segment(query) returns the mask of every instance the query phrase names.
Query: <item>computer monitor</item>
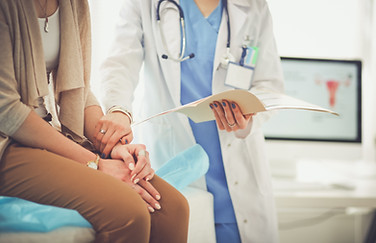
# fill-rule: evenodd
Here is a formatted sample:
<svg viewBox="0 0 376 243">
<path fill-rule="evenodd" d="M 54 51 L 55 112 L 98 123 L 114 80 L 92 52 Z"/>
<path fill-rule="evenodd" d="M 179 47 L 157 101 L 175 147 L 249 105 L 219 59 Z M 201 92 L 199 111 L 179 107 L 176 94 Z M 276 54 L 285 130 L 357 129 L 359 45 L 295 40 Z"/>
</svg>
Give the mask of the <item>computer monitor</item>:
<svg viewBox="0 0 376 243">
<path fill-rule="evenodd" d="M 267 139 L 299 140 L 314 141 L 348 142 L 361 143 L 361 62 L 357 60 L 335 60 L 302 58 L 282 57 L 281 60 L 285 84 L 285 93 L 296 98 L 336 111 L 341 116 L 334 116 L 327 113 L 314 112 L 298 110 L 287 110 L 281 111 L 270 119 L 263 128 Z"/>
<path fill-rule="evenodd" d="M 339 113 L 339 117 L 327 113 L 299 110 L 281 110 L 263 125 L 263 130 L 267 141 L 270 158 L 291 159 L 306 157 L 337 158 L 360 159 L 361 155 L 362 128 L 361 79 L 362 63 L 358 60 L 340 60 L 311 58 L 281 57 L 282 68 L 284 73 L 285 93 L 293 97 L 330 109 Z"/>
</svg>

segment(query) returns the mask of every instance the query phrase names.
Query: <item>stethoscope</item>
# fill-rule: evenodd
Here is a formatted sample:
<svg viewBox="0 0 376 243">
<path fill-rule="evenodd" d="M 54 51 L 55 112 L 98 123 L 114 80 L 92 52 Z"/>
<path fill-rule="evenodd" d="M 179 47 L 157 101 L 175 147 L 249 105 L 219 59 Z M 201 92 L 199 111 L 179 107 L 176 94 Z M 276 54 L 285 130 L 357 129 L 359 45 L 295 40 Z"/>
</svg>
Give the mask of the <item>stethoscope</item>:
<svg viewBox="0 0 376 243">
<path fill-rule="evenodd" d="M 157 6 L 156 14 L 157 22 L 161 37 L 162 41 L 163 48 L 165 49 L 167 54 L 162 54 L 162 59 L 170 59 L 177 62 L 182 62 L 189 59 L 194 58 L 195 54 L 193 53 L 189 54 L 188 56 L 184 56 L 185 51 L 186 47 L 186 38 L 185 25 L 184 14 L 182 9 L 178 3 L 174 0 L 159 0 Z M 182 46 L 181 51 L 178 58 L 173 57 L 169 51 L 166 42 L 165 37 L 161 28 L 160 5 L 165 1 L 169 2 L 175 5 L 179 12 L 180 21 L 180 25 L 182 33 Z M 229 62 L 234 59 L 230 52 L 231 34 L 230 24 L 230 20 L 227 5 L 227 0 L 222 0 L 222 6 L 226 13 L 227 17 L 227 27 L 228 31 L 227 35 L 226 54 L 222 57 L 221 62 L 222 66 L 227 66 Z"/>
</svg>

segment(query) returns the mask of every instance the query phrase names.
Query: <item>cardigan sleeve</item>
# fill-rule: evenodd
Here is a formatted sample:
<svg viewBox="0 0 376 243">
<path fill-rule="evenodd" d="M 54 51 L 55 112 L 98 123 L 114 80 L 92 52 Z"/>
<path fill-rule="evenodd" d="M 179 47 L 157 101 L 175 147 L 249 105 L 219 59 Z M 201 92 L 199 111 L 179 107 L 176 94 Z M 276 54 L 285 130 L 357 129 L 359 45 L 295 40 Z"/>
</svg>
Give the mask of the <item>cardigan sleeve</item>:
<svg viewBox="0 0 376 243">
<path fill-rule="evenodd" d="M 97 99 L 91 91 L 92 90 L 89 90 L 86 100 L 85 108 L 91 106 L 100 106 L 100 105 Z"/>
<path fill-rule="evenodd" d="M 6 10 L 5 12 L 2 6 L 0 12 L 0 52 L 1 56 L 0 61 L 0 131 L 6 135 L 11 136 L 16 132 L 23 123 L 31 110 L 31 108 L 22 103 L 20 95 L 18 91 L 18 83 L 15 77 L 15 71 L 14 67 L 17 61 L 19 62 L 22 60 L 15 60 L 14 54 L 16 50 L 13 45 L 16 38 L 12 38 L 11 34 L 11 30 L 7 22 Z"/>
</svg>

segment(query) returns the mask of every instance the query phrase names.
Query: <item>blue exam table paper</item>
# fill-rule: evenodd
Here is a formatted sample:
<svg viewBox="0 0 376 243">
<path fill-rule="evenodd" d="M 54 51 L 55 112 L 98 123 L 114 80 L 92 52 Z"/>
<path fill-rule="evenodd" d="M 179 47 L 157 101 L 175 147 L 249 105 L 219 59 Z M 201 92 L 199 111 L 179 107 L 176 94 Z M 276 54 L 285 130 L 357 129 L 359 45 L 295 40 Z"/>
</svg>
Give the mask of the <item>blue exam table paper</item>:
<svg viewBox="0 0 376 243">
<path fill-rule="evenodd" d="M 197 144 L 183 151 L 167 162 L 160 167 L 155 173 L 180 191 L 185 187 L 201 177 L 207 173 L 209 166 L 209 159 L 207 154 L 203 148 L 198 144 Z"/>
<path fill-rule="evenodd" d="M 90 223 L 80 215 L 77 211 L 48 205 L 44 205 L 13 197 L 0 196 L 0 232 L 19 232 L 23 231 L 40 232 L 48 232 L 61 227 L 65 226 L 88 227 L 92 227 Z"/>
<path fill-rule="evenodd" d="M 64 226 L 89 227 L 93 226 L 75 210 L 40 204 L 18 198 L 12 197 L 0 196 L 0 232 L 48 232 Z M 171 184 L 176 188 L 180 190 L 202 176 L 207 172 L 209 165 L 209 160 L 207 154 L 200 145 L 196 144 L 182 152 L 164 164 L 156 173 L 159 176 Z"/>
</svg>

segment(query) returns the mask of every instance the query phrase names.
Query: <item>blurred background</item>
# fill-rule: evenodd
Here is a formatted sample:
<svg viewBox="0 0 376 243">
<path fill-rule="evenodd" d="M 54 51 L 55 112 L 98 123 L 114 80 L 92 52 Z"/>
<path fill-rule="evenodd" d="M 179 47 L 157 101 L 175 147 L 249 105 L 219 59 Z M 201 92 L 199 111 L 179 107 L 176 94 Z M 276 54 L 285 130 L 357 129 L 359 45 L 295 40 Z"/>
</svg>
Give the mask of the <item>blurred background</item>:
<svg viewBox="0 0 376 243">
<path fill-rule="evenodd" d="M 273 19 L 275 36 L 280 56 L 289 58 L 294 57 L 300 60 L 289 72 L 301 72 L 301 65 L 307 65 L 307 60 L 317 60 L 308 64 L 316 65 L 318 60 L 324 61 L 329 60 L 339 64 L 356 62 L 362 65 L 349 68 L 359 68 L 354 71 L 360 74 L 352 79 L 353 89 L 349 95 L 357 98 L 353 100 L 344 100 L 342 106 L 343 112 L 353 119 L 351 124 L 358 134 L 348 139 L 337 138 L 333 139 L 329 136 L 331 131 L 327 123 L 316 117 L 308 118 L 307 125 L 322 122 L 322 127 L 316 127 L 317 131 L 328 129 L 328 137 L 313 138 L 310 134 L 301 133 L 298 137 L 295 130 L 285 134 L 276 139 L 267 138 L 274 137 L 272 125 L 266 124 L 267 144 L 268 154 L 272 168 L 279 222 L 281 243 L 308 242 L 332 243 L 361 242 L 376 242 L 376 227 L 374 212 L 376 205 L 376 155 L 375 150 L 376 98 L 376 1 L 369 0 L 267 0 Z M 92 20 L 93 43 L 92 82 L 94 92 L 100 95 L 98 83 L 98 68 L 108 52 L 122 0 L 90 0 Z M 324 93 L 310 95 L 327 99 L 329 94 L 326 90 Z M 347 134 L 350 127 L 343 126 L 341 132 Z M 338 97 L 343 92 L 340 85 L 336 93 Z M 285 75 L 286 82 L 290 82 L 289 75 Z M 294 95 L 304 91 L 296 89 Z M 323 73 L 328 71 L 318 70 Z M 343 102 L 338 98 L 338 103 Z M 296 117 L 292 113 L 290 117 Z"/>
</svg>

